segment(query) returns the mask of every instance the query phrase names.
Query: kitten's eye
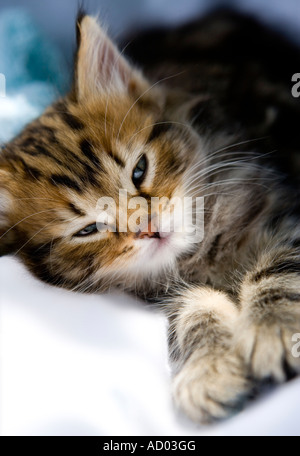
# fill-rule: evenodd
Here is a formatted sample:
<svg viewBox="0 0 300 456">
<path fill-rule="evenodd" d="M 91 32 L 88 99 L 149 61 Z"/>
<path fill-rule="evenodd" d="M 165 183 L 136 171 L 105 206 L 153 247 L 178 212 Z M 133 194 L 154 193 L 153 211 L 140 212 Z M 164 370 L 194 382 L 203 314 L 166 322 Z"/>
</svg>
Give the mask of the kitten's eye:
<svg viewBox="0 0 300 456">
<path fill-rule="evenodd" d="M 78 232 L 73 236 L 77 237 L 81 237 L 91 235 L 96 233 L 97 232 L 98 232 L 97 224 L 95 223 L 92 224 L 87 226 L 83 229 Z"/>
<path fill-rule="evenodd" d="M 144 180 L 147 169 L 147 160 L 146 155 L 143 155 L 140 159 L 135 168 L 133 171 L 132 178 L 132 180 L 134 184 L 137 188 L 141 185 L 142 181 Z"/>
</svg>

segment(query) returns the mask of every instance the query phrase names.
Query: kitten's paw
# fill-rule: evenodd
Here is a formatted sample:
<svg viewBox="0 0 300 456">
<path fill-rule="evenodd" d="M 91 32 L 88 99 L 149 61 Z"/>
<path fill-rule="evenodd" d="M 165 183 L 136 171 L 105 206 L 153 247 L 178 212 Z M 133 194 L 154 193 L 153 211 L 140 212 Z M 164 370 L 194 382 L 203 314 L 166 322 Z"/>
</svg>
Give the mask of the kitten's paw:
<svg viewBox="0 0 300 456">
<path fill-rule="evenodd" d="M 296 356 L 293 349 L 295 345 L 295 340 L 293 343 L 293 338 L 295 331 L 288 327 L 279 324 L 265 325 L 256 325 L 254 323 L 250 324 L 241 325 L 236 336 L 236 348 L 245 361 L 249 368 L 250 373 L 253 378 L 261 380 L 266 379 L 271 379 L 278 382 L 282 382 L 300 373 L 300 357 Z"/>
<path fill-rule="evenodd" d="M 208 423 L 216 419 L 224 418 L 231 415 L 239 409 L 243 402 L 249 390 L 249 384 L 246 379 L 244 367 L 240 359 L 236 356 L 227 352 L 216 356 L 209 356 L 201 357 L 195 352 L 184 365 L 180 372 L 175 377 L 173 383 L 173 393 L 176 406 L 195 422 Z"/>
</svg>

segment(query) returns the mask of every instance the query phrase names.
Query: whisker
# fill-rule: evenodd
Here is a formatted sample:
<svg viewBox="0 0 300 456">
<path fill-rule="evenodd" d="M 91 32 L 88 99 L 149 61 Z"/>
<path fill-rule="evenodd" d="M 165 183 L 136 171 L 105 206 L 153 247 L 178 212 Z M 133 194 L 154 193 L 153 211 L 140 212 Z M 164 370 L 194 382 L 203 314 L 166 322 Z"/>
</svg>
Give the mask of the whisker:
<svg viewBox="0 0 300 456">
<path fill-rule="evenodd" d="M 197 180 L 200 184 L 204 178 L 208 179 L 222 171 L 222 172 L 238 170 L 245 170 L 250 171 L 250 169 L 254 171 L 261 170 L 261 166 L 253 164 L 252 163 L 250 168 L 249 163 L 242 160 L 236 161 L 227 160 L 219 164 L 209 166 L 203 169 L 198 171 L 193 177 L 193 179 L 189 180 L 187 188 L 194 182 Z"/>
<path fill-rule="evenodd" d="M 46 228 L 61 218 L 57 217 L 49 223 L 45 225 L 38 231 L 29 239 L 23 244 L 21 248 L 14 253 L 15 257 L 32 239 L 33 239 L 41 232 Z M 71 222 L 81 217 L 77 216 L 70 219 L 64 221 L 67 222 Z M 54 236 L 52 239 L 51 246 L 53 243 Z M 51 252 L 51 247 L 50 250 Z"/>
<path fill-rule="evenodd" d="M 248 162 L 249 161 L 257 160 L 273 153 L 273 151 L 267 153 L 261 154 L 259 154 L 255 152 L 239 152 L 231 151 L 230 156 L 234 156 L 240 157 L 240 161 Z M 186 173 L 186 177 L 188 177 L 196 168 L 202 166 L 204 162 L 209 162 L 222 150 L 219 150 L 208 156 L 206 156 L 201 160 L 196 162 L 192 167 L 188 169 Z M 221 151 L 224 152 L 224 153 L 219 156 L 218 155 L 218 159 L 228 156 L 228 152 Z M 224 162 L 218 163 L 220 164 L 215 163 L 209 166 L 218 166 Z M 229 161 L 232 158 L 228 158 Z M 261 165 L 256 165 L 259 166 Z"/>
<path fill-rule="evenodd" d="M 53 208 L 51 209 L 50 209 L 38 212 L 35 213 L 25 217 L 21 220 L 19 221 L 11 227 L 1 236 L 0 235 L 0 240 L 14 228 L 25 220 L 26 220 L 36 215 L 38 215 L 44 213 L 50 212 L 56 209 Z"/>
<path fill-rule="evenodd" d="M 57 221 L 59 219 L 57 218 L 51 221 L 51 222 L 44 226 L 39 230 L 28 240 L 22 245 L 22 247 L 17 250 L 14 254 L 15 257 L 27 244 L 41 232 L 46 228 Z"/>
<path fill-rule="evenodd" d="M 268 136 L 263 136 L 265 137 L 260 137 L 243 141 L 236 143 L 231 144 L 222 148 L 217 150 L 216 152 L 221 152 L 238 146 L 245 145 L 249 143 L 256 142 L 264 140 L 268 138 Z"/>
<path fill-rule="evenodd" d="M 60 200 L 48 198 L 31 197 L 28 197 L 24 198 L 14 198 L 14 201 L 32 200 L 42 200 L 46 201 L 61 202 Z"/>
</svg>

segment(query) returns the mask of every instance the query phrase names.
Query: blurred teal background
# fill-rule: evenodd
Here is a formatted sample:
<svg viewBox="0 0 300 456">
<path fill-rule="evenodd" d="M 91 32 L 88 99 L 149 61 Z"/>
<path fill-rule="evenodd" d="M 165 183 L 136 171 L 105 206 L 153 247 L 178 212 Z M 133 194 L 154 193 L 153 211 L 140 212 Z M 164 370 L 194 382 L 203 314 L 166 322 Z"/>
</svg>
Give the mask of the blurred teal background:
<svg viewBox="0 0 300 456">
<path fill-rule="evenodd" d="M 74 0 L 52 0 L 48 2 L 39 0 L 0 0 L 0 10 L 9 7 L 21 6 L 27 9 L 39 23 L 46 34 L 60 47 L 67 59 L 71 59 L 74 43 L 74 21 L 78 7 L 82 3 L 85 9 L 90 13 L 99 13 L 102 20 L 108 24 L 111 32 L 117 37 L 134 28 L 156 25 L 163 23 L 177 23 L 185 21 L 219 5 L 227 5 L 245 11 L 251 12 L 257 15 L 267 22 L 275 25 L 300 41 L 300 31 L 299 27 L 300 17 L 300 0 L 294 0 L 161 0 L 86 0 L 82 2 Z"/>
</svg>

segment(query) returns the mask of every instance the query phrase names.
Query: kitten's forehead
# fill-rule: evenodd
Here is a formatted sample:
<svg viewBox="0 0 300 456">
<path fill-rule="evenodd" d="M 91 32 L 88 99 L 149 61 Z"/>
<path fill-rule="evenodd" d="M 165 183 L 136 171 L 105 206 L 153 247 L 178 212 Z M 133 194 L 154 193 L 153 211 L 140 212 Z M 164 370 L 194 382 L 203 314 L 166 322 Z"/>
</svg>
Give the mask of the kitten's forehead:
<svg viewBox="0 0 300 456">
<path fill-rule="evenodd" d="M 76 153 L 76 157 L 79 162 L 85 161 L 89 166 L 87 172 L 92 167 L 96 173 L 105 170 L 111 172 L 114 163 L 122 170 L 131 158 L 135 160 L 137 155 L 136 151 L 143 146 L 151 132 L 155 120 L 151 112 L 142 108 L 129 97 L 123 96 L 113 97 L 100 97 L 93 101 L 83 105 L 64 103 L 64 112 L 62 113 L 59 105 L 49 114 L 54 118 L 50 123 L 56 137 L 56 141 L 64 146 L 68 156 L 73 155 L 67 152 L 72 151 Z M 45 118 L 45 122 L 49 125 L 49 119 Z"/>
<path fill-rule="evenodd" d="M 127 114 L 131 105 L 127 99 L 123 111 L 121 102 L 118 111 L 115 106 L 100 99 L 97 103 L 81 106 L 62 101 L 49 108 L 42 117 L 28 126 L 10 146 L 6 158 L 10 161 L 28 178 L 36 179 L 47 178 L 51 185 L 65 185 L 79 191 L 78 187 L 90 184 L 94 185 L 98 174 L 107 168 L 111 171 L 114 165 L 123 169 L 130 158 L 138 143 L 142 144 L 147 134 L 147 124 L 151 124 L 151 119 L 140 111 L 136 113 L 137 107 Z M 135 147 L 128 147 L 130 142 L 135 143 Z M 77 182 L 74 176 L 79 177 L 81 182 Z"/>
</svg>

